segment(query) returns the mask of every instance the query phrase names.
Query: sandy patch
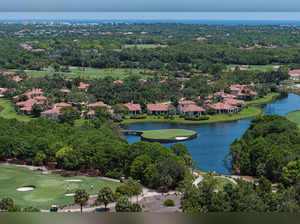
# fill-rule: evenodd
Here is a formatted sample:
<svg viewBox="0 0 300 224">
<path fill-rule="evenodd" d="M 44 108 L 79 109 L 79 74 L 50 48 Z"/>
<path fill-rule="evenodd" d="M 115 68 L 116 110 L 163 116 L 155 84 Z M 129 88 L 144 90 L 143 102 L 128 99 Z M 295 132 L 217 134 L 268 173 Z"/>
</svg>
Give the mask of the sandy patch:
<svg viewBox="0 0 300 224">
<path fill-rule="evenodd" d="M 82 180 L 78 179 L 73 179 L 69 180 L 63 180 L 66 182 L 82 182 Z"/>
<path fill-rule="evenodd" d="M 187 140 L 189 138 L 187 137 L 176 137 L 176 140 Z"/>
<path fill-rule="evenodd" d="M 32 191 L 36 188 L 32 187 L 21 187 L 16 189 L 18 190 L 16 191 L 24 192 L 28 191 Z"/>
<path fill-rule="evenodd" d="M 75 195 L 75 193 L 68 193 L 70 194 L 65 194 L 65 196 L 70 197 L 76 196 Z"/>
</svg>

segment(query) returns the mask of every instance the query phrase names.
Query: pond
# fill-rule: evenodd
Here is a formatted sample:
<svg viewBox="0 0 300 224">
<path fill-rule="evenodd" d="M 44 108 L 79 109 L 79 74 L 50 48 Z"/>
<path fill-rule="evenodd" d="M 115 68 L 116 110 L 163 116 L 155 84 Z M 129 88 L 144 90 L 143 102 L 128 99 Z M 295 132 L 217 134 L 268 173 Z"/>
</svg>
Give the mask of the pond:
<svg viewBox="0 0 300 224">
<path fill-rule="evenodd" d="M 141 123 L 125 125 L 130 130 L 144 130 L 167 129 L 184 129 L 196 131 L 198 134 L 197 138 L 189 141 L 183 142 L 188 148 L 191 154 L 192 158 L 198 162 L 201 170 L 208 171 L 215 171 L 222 174 L 229 174 L 229 170 L 225 166 L 223 161 L 230 149 L 230 145 L 236 138 L 240 138 L 249 126 L 251 118 L 233 122 L 197 125 L 183 124 L 159 123 Z M 264 114 L 272 114 L 285 115 L 296 110 L 300 110 L 300 96 L 294 94 L 290 94 L 286 97 L 270 103 L 264 106 Z M 128 143 L 131 144 L 140 140 L 140 136 L 126 136 Z M 173 144 L 162 144 L 169 147 Z"/>
</svg>

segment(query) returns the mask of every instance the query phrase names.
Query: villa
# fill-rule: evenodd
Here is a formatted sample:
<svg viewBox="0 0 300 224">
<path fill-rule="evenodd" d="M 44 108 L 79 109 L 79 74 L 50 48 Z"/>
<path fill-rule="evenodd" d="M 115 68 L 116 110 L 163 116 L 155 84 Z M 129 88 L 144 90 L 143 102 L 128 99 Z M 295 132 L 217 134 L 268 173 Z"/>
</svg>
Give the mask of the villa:
<svg viewBox="0 0 300 224">
<path fill-rule="evenodd" d="M 142 112 L 140 104 L 133 104 L 132 102 L 130 103 L 124 104 L 124 107 L 125 105 L 128 109 L 128 114 L 130 115 L 134 115 L 141 114 Z"/>
<path fill-rule="evenodd" d="M 169 109 L 171 105 L 169 104 L 147 104 L 147 113 L 151 115 L 164 115 L 168 114 Z"/>
<path fill-rule="evenodd" d="M 43 89 L 36 88 L 38 89 L 34 89 L 25 93 L 25 95 L 29 98 L 27 99 L 32 99 L 38 96 L 42 96 L 44 94 L 42 90 Z"/>
<path fill-rule="evenodd" d="M 98 107 L 108 107 L 108 105 L 101 101 L 94 103 L 87 105 L 91 108 Z"/>
<path fill-rule="evenodd" d="M 220 102 L 213 104 L 208 104 L 207 106 L 212 109 L 216 111 L 218 113 L 231 113 L 237 111 L 238 107 L 228 104 Z"/>
<path fill-rule="evenodd" d="M 229 87 L 232 95 L 233 95 L 240 99 L 248 99 L 246 98 L 254 99 L 258 95 L 257 92 L 253 91 L 250 89 L 245 85 L 234 84 Z"/>
<path fill-rule="evenodd" d="M 186 106 L 187 107 L 191 105 L 193 105 L 197 104 L 193 101 L 189 100 L 181 100 L 183 101 L 179 101 L 178 110 L 181 114 L 183 110 Z"/>
<path fill-rule="evenodd" d="M 196 115 L 201 116 L 203 112 L 207 111 L 203 108 L 199 106 L 191 104 L 192 105 L 187 106 L 182 109 L 182 114 L 190 116 L 192 116 Z"/>
<path fill-rule="evenodd" d="M 300 69 L 298 70 L 292 70 L 289 72 L 290 78 L 291 80 L 296 81 L 300 80 Z"/>
<path fill-rule="evenodd" d="M 54 120 L 58 119 L 59 115 L 60 115 L 60 111 L 61 107 L 57 107 L 53 108 L 49 110 L 42 112 L 41 113 L 41 117 L 48 119 L 50 119 Z"/>
</svg>

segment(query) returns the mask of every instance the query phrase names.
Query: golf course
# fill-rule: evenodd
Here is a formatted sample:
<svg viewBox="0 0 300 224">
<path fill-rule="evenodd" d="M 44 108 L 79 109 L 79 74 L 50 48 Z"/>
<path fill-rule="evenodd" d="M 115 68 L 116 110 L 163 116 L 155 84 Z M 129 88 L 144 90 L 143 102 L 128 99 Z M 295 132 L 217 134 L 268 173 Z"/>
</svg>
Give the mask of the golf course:
<svg viewBox="0 0 300 224">
<path fill-rule="evenodd" d="M 119 184 L 118 182 L 114 182 L 101 179 L 97 177 L 86 177 L 82 176 L 64 177 L 60 175 L 48 174 L 44 174 L 39 171 L 32 171 L 24 167 L 17 167 L 12 165 L 0 164 L 0 199 L 8 197 L 13 199 L 16 204 L 20 206 L 32 206 L 41 209 L 49 209 L 53 205 L 57 205 L 62 206 L 74 204 L 74 199 L 73 195 L 76 189 L 84 189 L 91 195 L 97 194 L 102 187 L 109 187 L 114 190 Z"/>
<path fill-rule="evenodd" d="M 170 142 L 183 141 L 191 139 L 196 137 L 197 135 L 197 133 L 193 131 L 189 130 L 179 129 L 165 129 L 163 130 L 158 130 L 144 131 L 142 135 L 141 135 L 143 140 L 148 141 L 166 142 Z"/>
</svg>

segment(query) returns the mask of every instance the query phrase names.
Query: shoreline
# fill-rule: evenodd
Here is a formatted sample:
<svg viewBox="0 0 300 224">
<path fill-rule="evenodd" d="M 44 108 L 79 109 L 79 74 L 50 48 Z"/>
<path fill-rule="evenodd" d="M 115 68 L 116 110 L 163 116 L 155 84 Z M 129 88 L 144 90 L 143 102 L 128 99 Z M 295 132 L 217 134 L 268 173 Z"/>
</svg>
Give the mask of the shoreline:
<svg viewBox="0 0 300 224">
<path fill-rule="evenodd" d="M 244 108 L 237 114 L 221 114 L 213 115 L 210 120 L 196 121 L 183 120 L 185 119 L 183 118 L 175 118 L 174 120 L 168 119 L 163 119 L 165 118 L 159 119 L 154 116 L 150 118 L 142 119 L 127 119 L 120 123 L 122 125 L 141 123 L 171 123 L 175 124 L 196 125 L 207 124 L 232 122 L 254 117 L 261 115 L 263 113 L 263 109 L 258 107 L 257 105 L 270 103 L 271 102 L 275 101 L 280 97 L 280 93 L 270 93 L 263 98 L 256 100 L 250 101 L 245 103 L 245 108 Z M 241 114 L 246 111 L 248 113 L 250 109 L 255 110 L 248 114 Z M 219 120 L 218 118 L 214 120 L 217 116 L 220 116 Z"/>
</svg>

